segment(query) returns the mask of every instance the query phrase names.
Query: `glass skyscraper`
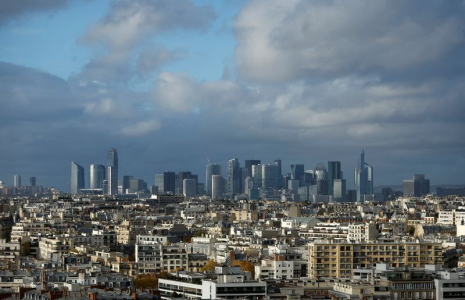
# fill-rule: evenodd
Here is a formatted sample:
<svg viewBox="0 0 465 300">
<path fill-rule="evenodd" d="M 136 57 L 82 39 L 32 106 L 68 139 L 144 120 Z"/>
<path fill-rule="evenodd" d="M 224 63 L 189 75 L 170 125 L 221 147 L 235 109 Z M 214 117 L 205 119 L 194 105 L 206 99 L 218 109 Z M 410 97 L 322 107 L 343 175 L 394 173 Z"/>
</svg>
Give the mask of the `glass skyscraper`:
<svg viewBox="0 0 465 300">
<path fill-rule="evenodd" d="M 71 175 L 70 188 L 70 192 L 71 194 L 75 194 L 79 193 L 81 189 L 85 188 L 84 169 L 84 168 L 73 161 L 71 163 Z"/>
<path fill-rule="evenodd" d="M 328 183 L 328 195 L 333 195 L 334 197 L 334 180 L 337 179 L 342 179 L 341 164 L 339 161 L 328 161 L 327 177 Z"/>
<path fill-rule="evenodd" d="M 222 168 L 220 164 L 216 164 L 209 163 L 206 167 L 206 189 L 207 195 L 212 195 L 212 176 L 215 175 L 222 175 Z"/>
<path fill-rule="evenodd" d="M 354 171 L 354 179 L 356 194 L 356 198 L 357 202 L 361 202 L 364 195 L 373 195 L 373 167 L 365 162 L 364 154 L 363 150 L 362 153 L 358 161 L 357 166 Z"/>
<path fill-rule="evenodd" d="M 241 189 L 241 173 L 239 161 L 237 158 L 235 158 L 228 161 L 228 165 L 227 184 L 227 194 L 233 196 L 239 193 Z"/>
<path fill-rule="evenodd" d="M 106 178 L 105 166 L 101 165 L 91 164 L 89 170 L 89 188 L 92 189 L 103 189 L 103 182 Z"/>
<path fill-rule="evenodd" d="M 108 191 L 108 195 L 117 195 L 118 191 L 118 158 L 117 151 L 114 147 L 108 151 L 107 158 L 107 171 Z"/>
</svg>

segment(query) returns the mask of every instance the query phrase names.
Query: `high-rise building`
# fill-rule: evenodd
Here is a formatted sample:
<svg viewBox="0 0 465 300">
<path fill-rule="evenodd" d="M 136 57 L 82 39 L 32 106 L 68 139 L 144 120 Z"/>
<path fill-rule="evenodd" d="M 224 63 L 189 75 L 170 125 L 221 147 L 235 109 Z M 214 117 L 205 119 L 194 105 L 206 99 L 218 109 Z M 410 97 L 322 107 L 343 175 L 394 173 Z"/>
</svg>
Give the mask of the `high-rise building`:
<svg viewBox="0 0 465 300">
<path fill-rule="evenodd" d="M 334 190 L 334 180 L 337 179 L 342 179 L 341 164 L 339 161 L 328 161 L 327 177 L 328 183 L 328 195 L 334 195 L 333 188 Z"/>
<path fill-rule="evenodd" d="M 425 179 L 425 178 L 424 174 L 414 174 L 413 179 L 409 180 L 404 180 L 403 183 L 403 196 L 406 197 L 420 197 L 430 193 L 430 183 L 429 179 Z"/>
<path fill-rule="evenodd" d="M 73 161 L 71 163 L 71 173 L 70 190 L 71 194 L 76 194 L 80 192 L 80 189 L 84 189 L 85 187 L 85 183 L 84 168 Z"/>
<path fill-rule="evenodd" d="M 262 169 L 261 175 L 262 177 L 262 188 L 272 190 L 277 189 L 278 185 L 278 166 L 269 164 L 265 165 L 261 165 Z"/>
<path fill-rule="evenodd" d="M 222 175 L 222 168 L 220 164 L 216 164 L 209 163 L 206 167 L 206 191 L 207 195 L 212 195 L 212 176 L 215 175 Z"/>
<path fill-rule="evenodd" d="M 133 176 L 128 175 L 124 175 L 122 181 L 122 194 L 127 194 L 128 190 L 130 187 L 130 180 L 134 179 L 133 178 Z"/>
<path fill-rule="evenodd" d="M 303 176 L 305 171 L 304 170 L 304 165 L 302 164 L 291 164 L 291 179 L 294 180 L 299 180 L 301 183 L 302 179 L 302 175 Z"/>
<path fill-rule="evenodd" d="M 101 165 L 91 164 L 89 170 L 89 188 L 92 189 L 99 189 L 103 188 L 103 182 L 106 178 L 105 166 Z"/>
<path fill-rule="evenodd" d="M 111 195 L 116 195 L 118 192 L 118 158 L 117 151 L 114 147 L 108 151 L 107 158 L 107 172 L 108 190 L 108 194 Z"/>
<path fill-rule="evenodd" d="M 226 193 L 232 197 L 239 193 L 241 189 L 241 173 L 239 161 L 237 158 L 235 158 L 228 161 L 227 182 L 227 188 Z"/>
<path fill-rule="evenodd" d="M 212 175 L 211 184 L 212 182 L 212 191 L 211 193 L 212 199 L 218 199 L 223 198 L 224 192 L 224 188 L 225 184 L 222 175 Z"/>
<path fill-rule="evenodd" d="M 364 151 L 362 153 L 358 161 L 357 166 L 354 171 L 354 179 L 356 194 L 356 198 L 357 202 L 361 202 L 364 195 L 373 195 L 373 167 L 365 162 L 365 158 Z"/>
<path fill-rule="evenodd" d="M 190 198 L 195 197 L 197 189 L 197 182 L 195 179 L 191 178 L 185 178 L 187 179 L 183 179 L 183 193 L 186 198 Z"/>
<path fill-rule="evenodd" d="M 247 170 L 248 173 L 247 174 L 248 177 L 252 177 L 252 167 L 253 165 L 257 165 L 261 164 L 261 160 L 251 159 L 253 160 L 245 160 L 245 164 L 244 166 Z"/>
<path fill-rule="evenodd" d="M 194 179 L 196 183 L 196 187 L 198 183 L 198 175 L 195 175 L 190 172 L 186 171 L 187 172 L 180 172 L 178 173 L 178 177 L 179 187 L 177 193 L 180 194 L 184 194 L 184 192 L 183 183 L 184 179 Z M 194 192 L 197 193 L 197 190 Z"/>
<path fill-rule="evenodd" d="M 282 166 L 282 163 L 280 159 L 278 158 L 279 159 L 275 159 L 274 164 L 276 166 L 277 170 L 277 189 L 281 189 L 283 186 Z"/>
<path fill-rule="evenodd" d="M 170 193 L 175 194 L 175 186 L 176 176 L 175 172 L 166 171 L 163 173 L 164 177 L 164 192 L 166 193 Z"/>
<path fill-rule="evenodd" d="M 29 182 L 29 184 L 31 187 L 36 186 L 36 177 L 30 177 Z"/>
<path fill-rule="evenodd" d="M 17 188 L 21 186 L 21 176 L 17 174 L 15 174 L 14 177 L 14 187 Z"/>
<path fill-rule="evenodd" d="M 346 200 L 346 180 L 342 179 L 334 179 L 333 184 L 333 200 L 342 202 Z"/>
<path fill-rule="evenodd" d="M 157 187 L 158 193 L 164 193 L 164 174 L 156 174 L 155 177 L 155 186 Z"/>
<path fill-rule="evenodd" d="M 260 164 L 256 165 L 252 165 L 252 171 L 253 185 L 255 189 L 262 188 L 263 181 L 262 172 L 262 165 Z"/>
</svg>

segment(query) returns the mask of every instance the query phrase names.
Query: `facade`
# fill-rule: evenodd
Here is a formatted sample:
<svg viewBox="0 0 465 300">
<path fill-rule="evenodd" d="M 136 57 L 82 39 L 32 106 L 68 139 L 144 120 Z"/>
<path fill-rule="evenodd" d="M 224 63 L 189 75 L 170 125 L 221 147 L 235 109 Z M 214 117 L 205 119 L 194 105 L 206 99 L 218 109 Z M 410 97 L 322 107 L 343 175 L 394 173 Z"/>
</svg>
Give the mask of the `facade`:
<svg viewBox="0 0 465 300">
<path fill-rule="evenodd" d="M 220 175 L 213 175 L 212 178 L 212 191 L 211 193 L 212 199 L 218 199 L 223 198 L 224 192 L 224 180 L 222 176 Z"/>
<path fill-rule="evenodd" d="M 425 179 L 425 178 L 424 174 L 415 174 L 411 180 L 404 180 L 403 183 L 403 196 L 406 197 L 420 197 L 430 193 L 430 183 L 429 179 Z"/>
<path fill-rule="evenodd" d="M 247 170 L 247 175 L 248 177 L 252 177 L 252 167 L 253 165 L 257 165 L 261 164 L 261 160 L 258 160 L 255 159 L 251 160 L 245 160 L 245 166 L 244 166 Z"/>
<path fill-rule="evenodd" d="M 309 243 L 309 252 L 308 273 L 309 277 L 314 278 L 318 276 L 328 276 L 344 278 L 350 278 L 354 268 L 371 268 L 377 263 L 389 261 L 393 267 L 423 267 L 427 264 L 443 263 L 442 243 L 426 243 L 407 242 L 395 243 L 377 242 L 375 243 L 367 242 L 355 244 L 351 243 L 331 243 L 328 241 L 317 241 Z"/>
<path fill-rule="evenodd" d="M 278 168 L 276 165 L 268 164 L 266 165 L 261 165 L 262 167 L 262 173 L 261 171 L 262 179 L 262 188 L 265 189 L 277 189 L 278 187 Z"/>
<path fill-rule="evenodd" d="M 186 198 L 191 198 L 196 196 L 197 183 L 195 179 L 191 178 L 189 179 L 184 179 L 183 182 L 183 193 Z"/>
<path fill-rule="evenodd" d="M 274 160 L 274 165 L 276 166 L 277 170 L 277 178 L 278 176 L 277 184 L 277 188 L 280 189 L 283 187 L 282 172 L 282 163 L 280 159 L 279 158 Z"/>
<path fill-rule="evenodd" d="M 237 158 L 235 158 L 228 161 L 227 180 L 227 188 L 226 193 L 231 196 L 233 196 L 237 194 L 241 191 L 241 173 L 239 161 Z"/>
<path fill-rule="evenodd" d="M 107 169 L 108 195 L 117 195 L 118 191 L 118 158 L 117 151 L 114 147 L 108 151 L 107 158 Z"/>
<path fill-rule="evenodd" d="M 212 195 L 212 176 L 215 175 L 222 175 L 222 168 L 220 164 L 213 164 L 209 163 L 206 168 L 206 191 L 207 195 Z"/>
<path fill-rule="evenodd" d="M 346 180 L 342 179 L 334 179 L 333 182 L 333 200 L 336 201 L 345 201 L 346 199 Z"/>
<path fill-rule="evenodd" d="M 17 188 L 21 186 L 21 175 L 15 174 L 14 177 L 14 187 Z"/>
<path fill-rule="evenodd" d="M 361 202 L 365 195 L 373 195 L 373 167 L 369 165 L 369 164 L 365 162 L 365 155 L 363 150 L 362 153 L 358 161 L 357 166 L 354 171 L 354 178 L 356 194 L 356 201 Z"/>
<path fill-rule="evenodd" d="M 29 184 L 31 187 L 37 186 L 36 185 L 36 177 L 30 177 Z"/>
<path fill-rule="evenodd" d="M 84 169 L 83 167 L 74 162 L 71 162 L 71 173 L 70 190 L 71 194 L 76 194 L 80 192 L 80 189 L 84 189 L 85 188 L 85 184 Z"/>
<path fill-rule="evenodd" d="M 334 180 L 339 179 L 337 180 L 341 180 L 342 178 L 341 163 L 338 161 L 328 161 L 327 177 L 328 183 L 328 195 L 333 195 L 334 197 Z"/>
<path fill-rule="evenodd" d="M 99 189 L 103 188 L 103 182 L 106 178 L 105 166 L 101 165 L 91 164 L 89 170 L 89 188 L 92 189 Z"/>
<path fill-rule="evenodd" d="M 129 189 L 130 184 L 130 180 L 133 179 L 133 176 L 128 175 L 124 175 L 122 181 L 122 194 L 126 194 L 128 189 Z"/>
<path fill-rule="evenodd" d="M 291 164 L 291 179 L 296 180 L 302 181 L 302 176 L 303 176 L 305 171 L 304 170 L 304 165 L 302 164 Z"/>
</svg>

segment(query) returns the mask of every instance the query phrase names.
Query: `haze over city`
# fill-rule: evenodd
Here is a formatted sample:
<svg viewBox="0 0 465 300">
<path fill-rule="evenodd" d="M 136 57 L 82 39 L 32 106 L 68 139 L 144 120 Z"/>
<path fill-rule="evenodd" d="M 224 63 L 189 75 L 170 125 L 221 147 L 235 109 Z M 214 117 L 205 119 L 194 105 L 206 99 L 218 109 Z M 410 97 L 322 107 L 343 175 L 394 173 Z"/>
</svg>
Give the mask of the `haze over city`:
<svg viewBox="0 0 465 300">
<path fill-rule="evenodd" d="M 70 162 L 75 161 L 86 168 L 91 164 L 105 164 L 107 152 L 112 146 L 119 150 L 119 175 L 129 174 L 153 184 L 154 175 L 166 171 L 192 171 L 203 181 L 207 160 L 226 166 L 229 159 L 257 159 L 270 164 L 277 158 L 282 159 L 283 173 L 288 173 L 290 164 L 304 164 L 307 170 L 321 162 L 340 161 L 349 188 L 353 188 L 353 172 L 362 149 L 375 171 L 375 185 L 399 185 L 413 174 L 426 174 L 432 184 L 465 184 L 465 71 L 465 6 L 463 1 L 194 1 L 187 0 L 167 1 L 49 1 L 0 1 L 0 129 L 0 180 L 9 185 L 13 185 L 13 175 L 36 176 L 39 185 L 54 186 L 65 191 L 70 180 Z"/>
</svg>

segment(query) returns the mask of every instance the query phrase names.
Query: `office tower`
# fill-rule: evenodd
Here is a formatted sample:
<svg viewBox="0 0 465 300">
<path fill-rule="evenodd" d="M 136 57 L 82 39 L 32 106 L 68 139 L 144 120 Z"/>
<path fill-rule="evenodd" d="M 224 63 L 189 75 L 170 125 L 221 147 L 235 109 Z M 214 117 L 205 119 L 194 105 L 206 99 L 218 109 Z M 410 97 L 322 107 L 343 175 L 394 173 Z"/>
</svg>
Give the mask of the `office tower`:
<svg viewBox="0 0 465 300">
<path fill-rule="evenodd" d="M 328 161 L 327 177 L 328 183 L 328 195 L 334 195 L 333 188 L 335 179 L 342 179 L 341 164 L 339 161 Z"/>
<path fill-rule="evenodd" d="M 164 193 L 170 193 L 175 194 L 175 184 L 176 176 L 175 172 L 166 171 L 163 173 L 164 177 L 163 187 Z"/>
<path fill-rule="evenodd" d="M 14 187 L 17 188 L 21 186 L 21 176 L 17 174 L 15 174 L 14 177 Z"/>
<path fill-rule="evenodd" d="M 73 161 L 71 163 L 71 173 L 70 190 L 71 194 L 76 194 L 80 192 L 80 189 L 84 189 L 85 188 L 84 169 L 84 168 Z"/>
<path fill-rule="evenodd" d="M 284 175 L 282 179 L 283 183 L 283 189 L 285 189 L 285 190 L 289 189 L 288 182 L 290 179 L 291 181 L 291 174 L 289 173 L 285 175 Z"/>
<path fill-rule="evenodd" d="M 165 193 L 164 188 L 164 174 L 156 174 L 155 177 L 155 186 L 157 187 L 158 193 Z"/>
<path fill-rule="evenodd" d="M 369 164 L 365 162 L 365 156 L 363 150 L 362 153 L 358 161 L 357 166 L 354 171 L 354 179 L 356 194 L 356 201 L 358 202 L 362 201 L 364 195 L 373 195 L 373 167 L 369 165 Z"/>
<path fill-rule="evenodd" d="M 190 172 L 179 172 L 178 175 L 179 188 L 177 193 L 181 194 L 185 194 L 184 193 L 183 183 L 184 179 L 194 179 L 196 183 L 196 187 L 198 183 L 198 175 L 194 175 Z M 197 194 L 197 189 L 196 192 Z"/>
<path fill-rule="evenodd" d="M 253 180 L 254 188 L 262 188 L 263 181 L 262 172 L 262 165 L 260 164 L 256 165 L 252 165 L 252 176 Z"/>
<path fill-rule="evenodd" d="M 342 179 L 334 179 L 333 182 L 333 200 L 336 201 L 342 202 L 345 201 L 346 197 L 346 180 Z"/>
<path fill-rule="evenodd" d="M 300 182 L 302 181 L 302 177 L 304 174 L 304 165 L 302 164 L 291 164 L 291 179 L 294 180 L 299 180 Z"/>
<path fill-rule="evenodd" d="M 251 159 L 253 160 L 245 160 L 245 164 L 244 166 L 247 170 L 248 173 L 247 174 L 248 177 L 252 177 L 252 167 L 253 165 L 257 165 L 261 164 L 261 160 Z"/>
<path fill-rule="evenodd" d="M 318 163 L 314 170 L 314 176 L 316 180 L 317 192 L 318 195 L 328 195 L 328 188 L 327 171 L 325 165 L 322 163 Z"/>
<path fill-rule="evenodd" d="M 277 189 L 281 189 L 283 187 L 282 164 L 280 159 L 278 158 L 279 159 L 275 159 L 274 164 L 276 166 L 277 170 Z"/>
<path fill-rule="evenodd" d="M 239 192 L 243 193 L 247 193 L 246 186 L 246 180 L 249 176 L 248 177 L 248 172 L 247 168 L 243 167 L 241 167 L 240 169 L 240 173 L 241 191 Z"/>
<path fill-rule="evenodd" d="M 140 179 L 130 179 L 129 182 L 129 187 L 128 192 L 132 194 L 137 193 L 142 191 L 147 190 L 147 183 Z"/>
<path fill-rule="evenodd" d="M 206 167 L 206 191 L 207 195 L 212 195 L 212 176 L 215 175 L 222 175 L 222 168 L 220 164 L 216 164 L 209 163 Z"/>
<path fill-rule="evenodd" d="M 227 188 L 226 193 L 233 197 L 240 192 L 241 188 L 240 183 L 240 175 L 241 177 L 239 159 L 235 158 L 228 161 L 227 182 Z"/>
<path fill-rule="evenodd" d="M 127 194 L 130 186 L 130 180 L 134 179 L 133 178 L 133 176 L 128 175 L 124 175 L 122 181 L 122 194 Z"/>
<path fill-rule="evenodd" d="M 183 193 L 186 198 L 192 198 L 196 196 L 197 187 L 197 183 L 195 179 L 191 178 L 186 178 L 188 179 L 183 179 Z"/>
<path fill-rule="evenodd" d="M 404 180 L 403 183 L 403 196 L 406 197 L 420 197 L 430 193 L 430 183 L 429 179 L 425 179 L 425 178 L 424 174 L 415 174 L 411 180 Z"/>
<path fill-rule="evenodd" d="M 101 189 L 103 186 L 103 182 L 106 178 L 105 173 L 105 166 L 101 165 L 91 164 L 89 168 L 89 188 L 92 189 Z"/>
<path fill-rule="evenodd" d="M 261 165 L 262 167 L 262 173 L 261 171 L 262 179 L 262 188 L 264 189 L 268 189 L 273 190 L 277 189 L 278 181 L 278 167 L 275 165 L 268 164 L 266 165 Z"/>
<path fill-rule="evenodd" d="M 107 158 L 107 174 L 108 190 L 108 194 L 111 195 L 116 195 L 118 191 L 118 158 L 117 151 L 114 147 L 108 151 Z"/>
<path fill-rule="evenodd" d="M 218 199 L 223 198 L 224 190 L 224 186 L 225 184 L 222 175 L 212 175 L 211 184 L 212 184 L 212 188 L 211 193 L 212 199 Z"/>
<path fill-rule="evenodd" d="M 29 184 L 31 187 L 36 186 L 36 177 L 30 177 Z"/>
</svg>

